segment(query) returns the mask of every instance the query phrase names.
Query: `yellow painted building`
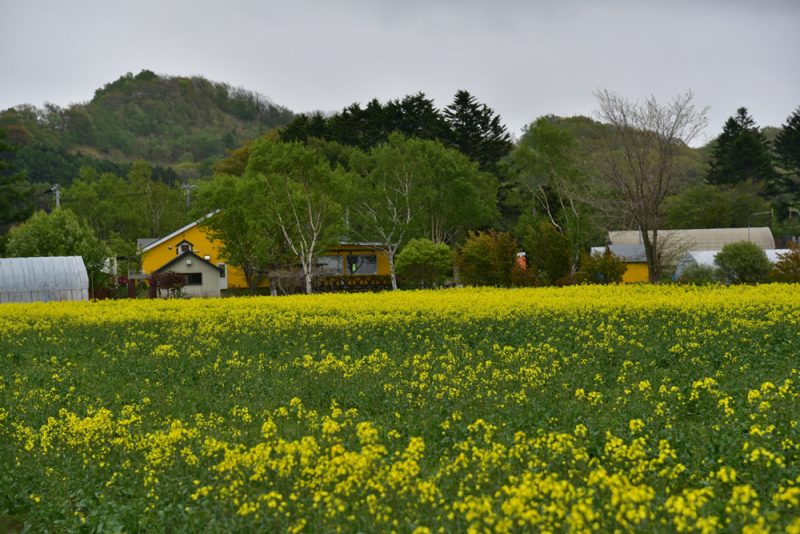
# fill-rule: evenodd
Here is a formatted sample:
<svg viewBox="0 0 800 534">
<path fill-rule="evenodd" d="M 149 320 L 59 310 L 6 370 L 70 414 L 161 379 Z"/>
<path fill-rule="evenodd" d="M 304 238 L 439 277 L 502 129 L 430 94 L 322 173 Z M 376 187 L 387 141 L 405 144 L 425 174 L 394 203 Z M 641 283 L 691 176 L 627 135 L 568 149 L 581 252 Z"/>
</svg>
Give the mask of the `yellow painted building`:
<svg viewBox="0 0 800 534">
<path fill-rule="evenodd" d="M 147 275 L 152 274 L 184 252 L 192 252 L 221 269 L 226 280 L 221 284 L 221 288 L 247 288 L 246 280 L 242 271 L 234 266 L 228 266 L 226 261 L 220 254 L 222 243 L 210 236 L 207 230 L 198 224 L 202 221 L 216 213 L 212 213 L 179 229 L 174 232 L 147 245 L 141 249 L 142 265 L 142 271 Z"/>
<path fill-rule="evenodd" d="M 626 266 L 626 272 L 623 274 L 622 283 L 632 283 L 649 282 L 649 270 L 646 263 L 634 262 L 628 262 L 623 259 Z"/>
<path fill-rule="evenodd" d="M 649 282 L 649 271 L 643 246 L 639 245 L 608 245 L 604 247 L 592 247 L 591 253 L 604 253 L 607 249 L 621 260 L 625 264 L 626 268 L 622 278 L 622 283 L 636 283 Z"/>
<path fill-rule="evenodd" d="M 248 288 L 243 271 L 238 267 L 229 265 L 226 259 L 221 255 L 222 243 L 210 236 L 207 229 L 198 224 L 208 217 L 212 217 L 217 212 L 212 212 L 204 217 L 144 246 L 140 250 L 142 258 L 142 271 L 148 275 L 157 271 L 183 253 L 191 252 L 220 269 L 220 289 L 233 288 Z M 330 248 L 317 259 L 322 275 L 330 277 L 355 277 L 367 279 L 371 276 L 388 276 L 390 272 L 388 258 L 384 252 L 379 250 L 372 244 L 340 244 Z M 268 287 L 268 282 L 264 281 L 264 287 Z"/>
</svg>

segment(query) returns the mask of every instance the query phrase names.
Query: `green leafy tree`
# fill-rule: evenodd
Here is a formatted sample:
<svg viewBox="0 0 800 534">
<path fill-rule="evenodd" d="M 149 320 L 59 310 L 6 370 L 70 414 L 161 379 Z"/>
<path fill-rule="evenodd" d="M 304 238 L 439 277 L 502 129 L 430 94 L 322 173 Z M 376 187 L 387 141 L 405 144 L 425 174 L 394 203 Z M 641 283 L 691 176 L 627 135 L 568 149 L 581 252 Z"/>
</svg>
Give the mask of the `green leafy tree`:
<svg viewBox="0 0 800 534">
<path fill-rule="evenodd" d="M 752 284 L 766 281 L 772 266 L 764 251 L 754 243 L 747 241 L 726 244 L 720 252 L 715 255 L 714 262 L 719 269 L 721 278 L 731 284 Z"/>
<path fill-rule="evenodd" d="M 437 243 L 454 242 L 468 229 L 494 220 L 494 181 L 490 175 L 478 171 L 476 165 L 457 151 L 445 148 L 440 142 L 407 137 L 399 133 L 390 135 L 388 142 L 374 148 L 367 154 L 354 154 L 351 163 L 355 176 L 350 197 L 350 232 L 362 240 L 376 243 L 386 254 L 389 260 L 392 287 L 396 288 L 394 261 L 397 252 L 409 238 L 427 236 Z"/>
<path fill-rule="evenodd" d="M 102 272 L 111 253 L 107 246 L 98 239 L 90 227 L 82 223 L 76 215 L 67 209 L 58 209 L 49 214 L 43 211 L 37 211 L 26 221 L 10 230 L 5 252 L 11 257 L 72 256 L 82 256 L 94 288 L 102 284 L 106 276 Z"/>
<path fill-rule="evenodd" d="M 112 173 L 99 173 L 93 168 L 82 168 L 78 178 L 68 187 L 64 189 L 62 201 L 64 206 L 79 214 L 95 232 L 98 237 L 109 245 L 116 255 L 134 256 L 136 239 L 140 237 L 158 237 L 167 231 L 185 225 L 189 218 L 185 205 L 183 193 L 175 186 L 171 187 L 152 178 L 153 169 L 147 162 L 139 161 L 132 165 L 126 178 Z"/>
<path fill-rule="evenodd" d="M 400 133 L 392 134 L 387 143 L 372 149 L 368 156 L 356 157 L 354 167 L 360 170 L 351 199 L 355 221 L 352 230 L 362 240 L 376 243 L 388 258 L 392 290 L 397 290 L 395 259 L 397 252 L 413 232 L 414 219 L 421 216 L 418 202 L 421 190 L 430 180 L 431 171 L 424 153 L 423 141 L 407 138 Z"/>
<path fill-rule="evenodd" d="M 769 211 L 770 205 L 760 194 L 762 188 L 750 181 L 745 181 L 734 185 L 724 186 L 705 184 L 686 187 L 676 194 L 669 197 L 665 200 L 666 227 L 674 229 L 747 227 L 751 214 Z"/>
<path fill-rule="evenodd" d="M 98 173 L 94 168 L 82 168 L 78 178 L 68 187 L 63 190 L 62 201 L 64 206 L 80 216 L 92 229 L 99 238 L 105 242 L 128 240 L 132 244 L 137 237 L 155 237 L 147 234 L 140 220 L 141 213 L 133 205 L 134 198 L 128 181 L 124 178 L 112 173 Z"/>
<path fill-rule="evenodd" d="M 153 169 L 147 162 L 138 161 L 133 164 L 128 174 L 128 192 L 127 202 L 137 214 L 137 230 L 143 236 L 159 236 L 164 234 L 166 230 L 181 227 L 186 221 L 188 217 L 185 206 L 184 195 L 176 187 L 170 187 L 164 183 L 153 179 Z"/>
<path fill-rule="evenodd" d="M 551 226 L 567 240 L 570 253 L 570 263 L 574 269 L 579 261 L 579 252 L 586 249 L 599 231 L 592 208 L 586 199 L 592 196 L 593 187 L 586 173 L 586 156 L 574 135 L 560 126 L 550 117 L 541 117 L 529 126 L 518 144 L 504 162 L 504 166 L 513 181 L 525 194 L 529 211 L 534 217 L 543 216 L 549 220 Z"/>
<path fill-rule="evenodd" d="M 707 181 L 712 184 L 737 184 L 747 180 L 772 185 L 777 177 L 770 152 L 769 142 L 756 125 L 746 108 L 738 108 L 736 115 L 728 119 L 724 125 L 722 133 L 716 140 L 714 145 L 710 167 L 707 177 Z"/>
<path fill-rule="evenodd" d="M 268 224 L 278 228 L 287 247 L 300 263 L 305 281 L 306 293 L 312 293 L 314 276 L 318 256 L 328 245 L 336 241 L 342 229 L 343 208 L 339 200 L 347 186 L 347 177 L 341 169 L 333 169 L 319 152 L 298 143 L 286 143 L 265 139 L 253 143 L 245 176 L 258 181 L 263 203 L 260 211 Z"/>
<path fill-rule="evenodd" d="M 416 220 L 421 226 L 417 236 L 427 235 L 432 241 L 439 243 L 444 242 L 453 245 L 465 236 L 467 230 L 485 228 L 493 224 L 497 219 L 497 180 L 493 175 L 480 171 L 475 163 L 456 150 L 445 148 L 439 141 L 425 141 L 418 145 L 430 171 L 421 189 L 418 203 L 424 215 Z"/>
<path fill-rule="evenodd" d="M 416 287 L 430 288 L 440 286 L 452 272 L 453 258 L 452 249 L 443 243 L 437 244 L 426 238 L 411 239 L 398 254 L 396 264 L 397 272 L 405 282 Z"/>
<path fill-rule="evenodd" d="M 568 239 L 552 224 L 547 220 L 541 219 L 526 228 L 521 241 L 523 249 L 526 253 L 527 267 L 528 271 L 535 275 L 538 285 L 550 285 L 564 282 L 572 271 L 573 266 L 571 245 Z"/>
<path fill-rule="evenodd" d="M 444 117 L 449 127 L 447 144 L 459 150 L 473 160 L 478 162 L 482 170 L 493 171 L 498 161 L 512 150 L 513 144 L 505 126 L 501 123 L 500 118 L 491 108 L 479 102 L 475 97 L 465 90 L 459 90 L 454 97 L 453 102 L 443 110 Z"/>
<path fill-rule="evenodd" d="M 626 271 L 626 265 L 622 260 L 608 250 L 602 253 L 595 253 L 591 254 L 583 253 L 581 259 L 580 269 L 576 278 L 578 282 L 593 284 L 617 284 L 622 282 L 623 276 Z"/>
<path fill-rule="evenodd" d="M 251 177 L 244 178 L 228 175 L 215 175 L 212 179 L 201 183 L 197 192 L 197 204 L 198 208 L 212 215 L 203 219 L 200 225 L 208 229 L 211 235 L 222 243 L 219 254 L 231 265 L 237 266 L 242 270 L 250 290 L 255 291 L 265 277 L 269 278 L 276 270 L 284 268 L 291 260 L 279 228 L 268 218 L 261 215 L 264 199 L 260 181 Z M 275 291 L 276 284 L 271 281 L 270 288 Z"/>
<path fill-rule="evenodd" d="M 512 272 L 519 247 L 511 233 L 493 231 L 470 233 L 464 244 L 460 247 L 456 260 L 460 280 L 464 285 L 509 287 L 512 283 Z"/>
</svg>

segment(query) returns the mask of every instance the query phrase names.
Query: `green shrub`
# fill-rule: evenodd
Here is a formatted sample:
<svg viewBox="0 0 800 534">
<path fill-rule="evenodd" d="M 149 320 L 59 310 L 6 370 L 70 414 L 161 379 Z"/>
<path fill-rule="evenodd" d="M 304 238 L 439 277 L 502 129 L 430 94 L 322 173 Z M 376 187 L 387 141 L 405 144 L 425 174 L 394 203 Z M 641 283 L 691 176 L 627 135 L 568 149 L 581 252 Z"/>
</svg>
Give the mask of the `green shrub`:
<svg viewBox="0 0 800 534">
<path fill-rule="evenodd" d="M 730 284 L 752 284 L 766 281 L 772 266 L 764 251 L 754 243 L 747 241 L 726 244 L 715 257 L 714 262 L 718 266 L 722 280 Z"/>
<path fill-rule="evenodd" d="M 627 268 L 624 262 L 607 249 L 604 253 L 599 253 L 589 254 L 583 253 L 581 257 L 581 267 L 575 280 L 581 283 L 598 284 L 605 284 L 620 283 Z"/>
<path fill-rule="evenodd" d="M 439 287 L 452 272 L 453 253 L 449 246 L 443 243 L 437 244 L 428 239 L 421 238 L 411 240 L 400 252 L 395 261 L 395 270 L 405 283 L 415 287 Z"/>
<path fill-rule="evenodd" d="M 527 256 L 528 271 L 535 276 L 539 285 L 554 285 L 558 280 L 563 280 L 571 271 L 571 249 L 569 240 L 551 223 L 546 220 L 541 220 L 536 223 L 526 227 L 522 240 L 522 244 Z"/>
<path fill-rule="evenodd" d="M 509 287 L 512 283 L 512 271 L 518 248 L 518 244 L 511 234 L 492 230 L 488 232 L 471 233 L 461 248 L 456 261 L 459 271 L 460 280 L 464 285 Z"/>
<path fill-rule="evenodd" d="M 714 266 L 693 264 L 687 267 L 680 276 L 677 281 L 684 284 L 697 285 L 710 285 L 719 281 L 718 271 Z"/>
</svg>

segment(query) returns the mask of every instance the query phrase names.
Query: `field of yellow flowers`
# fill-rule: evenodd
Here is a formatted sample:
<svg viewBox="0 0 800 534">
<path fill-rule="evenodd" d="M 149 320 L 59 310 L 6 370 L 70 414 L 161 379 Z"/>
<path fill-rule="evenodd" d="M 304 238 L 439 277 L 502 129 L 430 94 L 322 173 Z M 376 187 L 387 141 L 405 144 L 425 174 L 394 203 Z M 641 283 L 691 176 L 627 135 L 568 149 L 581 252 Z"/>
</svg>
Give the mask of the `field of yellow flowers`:
<svg viewBox="0 0 800 534">
<path fill-rule="evenodd" d="M 800 531 L 800 286 L 708 288 L 657 286 L 505 290 L 477 289 L 304 297 L 6 305 L 0 307 L 0 528 L 58 531 L 270 531 L 527 532 L 535 530 L 604 531 Z"/>
</svg>

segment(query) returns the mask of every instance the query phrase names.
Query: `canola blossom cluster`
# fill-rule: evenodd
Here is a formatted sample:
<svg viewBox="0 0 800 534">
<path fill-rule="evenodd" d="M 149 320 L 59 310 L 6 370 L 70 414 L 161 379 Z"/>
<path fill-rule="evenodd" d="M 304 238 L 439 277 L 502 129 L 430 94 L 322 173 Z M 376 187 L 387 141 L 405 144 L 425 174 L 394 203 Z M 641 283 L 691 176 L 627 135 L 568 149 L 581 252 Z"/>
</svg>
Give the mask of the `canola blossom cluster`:
<svg viewBox="0 0 800 534">
<path fill-rule="evenodd" d="M 52 531 L 529 532 L 533 531 L 800 532 L 800 287 L 778 284 L 758 287 L 593 286 L 544 289 L 466 289 L 393 293 L 176 301 L 143 301 L 10 305 L 0 306 L 0 526 Z"/>
</svg>

